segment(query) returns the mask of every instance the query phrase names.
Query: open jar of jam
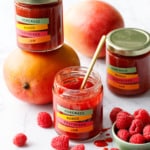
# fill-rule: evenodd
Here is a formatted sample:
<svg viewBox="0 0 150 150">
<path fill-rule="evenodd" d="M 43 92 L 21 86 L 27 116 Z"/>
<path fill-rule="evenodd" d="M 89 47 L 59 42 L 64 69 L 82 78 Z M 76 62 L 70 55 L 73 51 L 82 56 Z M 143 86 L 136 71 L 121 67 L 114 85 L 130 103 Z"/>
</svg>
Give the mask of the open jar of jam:
<svg viewBox="0 0 150 150">
<path fill-rule="evenodd" d="M 113 92 L 120 95 L 129 96 L 145 93 L 149 88 L 150 80 L 150 34 L 147 32 L 140 29 L 130 28 L 122 28 L 113 31 L 108 34 L 106 40 L 106 53 L 107 75 L 107 84 L 109 89 Z"/>
<path fill-rule="evenodd" d="M 16 25 L 17 41 L 18 47 L 24 50 L 32 51 L 33 52 L 37 52 L 50 51 L 56 49 L 61 46 L 64 42 L 63 27 L 63 9 L 62 0 L 15 0 L 16 20 Z"/>
<path fill-rule="evenodd" d="M 68 67 L 59 71 L 56 75 L 54 80 L 53 93 L 53 102 L 54 122 L 54 126 L 57 133 L 62 134 L 69 136 L 70 139 L 79 140 L 83 140 L 91 138 L 99 134 L 102 128 L 103 120 L 103 88 L 99 74 L 95 72 L 92 72 L 89 77 L 83 89 L 80 89 L 81 84 L 85 75 L 87 71 L 87 67 L 78 67 L 74 66 L 76 67 Z"/>
</svg>

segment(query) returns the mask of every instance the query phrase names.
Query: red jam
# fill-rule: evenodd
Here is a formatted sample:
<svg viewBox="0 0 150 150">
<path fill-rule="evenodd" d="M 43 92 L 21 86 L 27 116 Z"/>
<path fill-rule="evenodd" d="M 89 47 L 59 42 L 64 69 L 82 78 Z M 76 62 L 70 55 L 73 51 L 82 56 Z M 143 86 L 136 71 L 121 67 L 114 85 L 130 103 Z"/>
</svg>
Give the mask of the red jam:
<svg viewBox="0 0 150 150">
<path fill-rule="evenodd" d="M 17 39 L 18 47 L 24 50 L 32 51 L 35 52 L 50 51 L 56 49 L 62 45 L 64 41 L 63 28 L 63 11 L 62 0 L 52 0 L 54 1 L 48 0 L 43 0 L 42 2 L 38 0 L 37 1 L 31 0 L 16 0 L 15 8 L 16 10 L 16 25 Z"/>
<path fill-rule="evenodd" d="M 80 89 L 81 83 L 82 83 L 85 71 L 85 68 L 77 67 L 69 67 L 57 73 L 57 74 L 54 81 L 53 96 L 54 121 L 54 125 L 55 129 L 59 134 L 63 134 L 68 135 L 70 139 L 79 140 L 83 140 L 91 138 L 99 134 L 102 129 L 103 117 L 103 106 L 102 102 L 103 96 L 103 88 L 101 84 L 100 77 L 94 73 L 91 76 L 88 80 L 84 88 L 85 89 Z"/>
<path fill-rule="evenodd" d="M 150 77 L 150 37 L 148 33 L 142 30 L 129 28 L 125 28 L 123 29 L 119 29 L 111 32 L 108 36 L 106 40 L 107 50 L 106 54 L 107 72 L 107 84 L 109 89 L 113 92 L 120 95 L 130 96 L 144 93 L 145 92 L 149 89 Z"/>
</svg>

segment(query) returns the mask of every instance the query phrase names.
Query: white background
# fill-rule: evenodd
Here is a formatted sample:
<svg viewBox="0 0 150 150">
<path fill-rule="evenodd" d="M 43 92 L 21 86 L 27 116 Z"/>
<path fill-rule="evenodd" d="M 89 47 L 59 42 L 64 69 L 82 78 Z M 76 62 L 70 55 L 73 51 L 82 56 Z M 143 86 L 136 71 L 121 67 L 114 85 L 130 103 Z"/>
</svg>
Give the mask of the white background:
<svg viewBox="0 0 150 150">
<path fill-rule="evenodd" d="M 53 129 L 44 129 L 40 128 L 37 124 L 36 119 L 38 112 L 42 111 L 46 111 L 52 114 L 52 105 L 40 106 L 28 104 L 21 101 L 12 96 L 8 90 L 5 84 L 2 73 L 3 63 L 7 55 L 13 50 L 17 48 L 16 41 L 15 31 L 14 8 L 14 0 L 1 0 L 0 7 L 0 150 L 18 150 L 19 148 L 15 147 L 12 143 L 12 139 L 17 132 L 23 132 L 27 135 L 28 139 L 27 146 L 22 149 L 29 150 L 53 150 L 50 146 L 50 142 L 53 137 L 57 135 Z M 132 112 L 136 109 L 140 108 L 144 108 L 150 111 L 150 90 L 146 93 L 140 96 L 130 98 L 124 97 L 120 97 L 115 95 L 108 90 L 106 84 L 106 71 L 105 60 L 97 60 L 94 69 L 100 73 L 104 87 L 104 127 L 106 128 L 111 126 L 109 118 L 109 113 L 112 108 L 116 106 L 119 106 L 128 111 Z M 124 19 L 126 27 L 135 27 L 143 29 L 150 32 L 150 14 L 149 16 L 150 8 L 150 0 L 105 0 L 118 9 L 122 15 Z M 86 150 L 90 150 L 92 149 L 97 150 L 103 149 L 97 147 L 93 144 L 93 140 L 88 142 L 82 142 L 85 143 Z M 64 0 L 64 11 L 66 11 L 71 5 L 80 1 L 81 0 Z M 91 59 L 79 54 L 82 66 L 86 66 L 90 63 Z M 71 141 L 70 144 L 73 145 L 79 143 Z M 108 146 L 113 148 L 113 142 Z M 103 138 L 103 135 L 97 139 Z"/>
</svg>

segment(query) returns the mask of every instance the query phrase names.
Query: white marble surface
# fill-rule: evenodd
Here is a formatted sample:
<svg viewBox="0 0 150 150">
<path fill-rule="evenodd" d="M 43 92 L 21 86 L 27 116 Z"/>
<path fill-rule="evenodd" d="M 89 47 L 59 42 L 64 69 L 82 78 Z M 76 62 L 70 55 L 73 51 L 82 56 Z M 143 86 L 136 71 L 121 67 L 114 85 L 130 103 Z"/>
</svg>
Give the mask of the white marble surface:
<svg viewBox="0 0 150 150">
<path fill-rule="evenodd" d="M 3 77 L 2 71 L 4 59 L 12 50 L 16 48 L 15 26 L 14 15 L 14 0 L 9 0 L 5 1 L 2 1 L 0 5 L 0 36 L 1 34 L 0 43 L 0 150 L 16 150 L 21 149 L 16 147 L 12 144 L 12 139 L 16 133 L 20 132 L 24 132 L 28 137 L 27 146 L 22 149 L 29 150 L 49 150 L 53 148 L 50 146 L 50 142 L 53 137 L 57 135 L 53 129 L 43 129 L 38 126 L 36 121 L 37 113 L 41 111 L 46 111 L 52 114 L 52 105 L 40 106 L 33 105 L 25 103 L 17 99 L 11 95 L 6 86 Z M 144 108 L 150 111 L 150 90 L 146 93 L 140 96 L 130 98 L 120 97 L 113 94 L 108 90 L 106 85 L 106 81 L 105 60 L 98 60 L 94 68 L 96 70 L 100 73 L 104 87 L 104 127 L 110 127 L 110 121 L 108 115 L 111 109 L 115 106 L 119 106 L 132 113 L 135 109 Z M 126 27 L 135 27 L 143 29 L 150 32 L 150 16 L 149 14 L 150 0 L 105 0 L 118 9 L 124 18 Z M 93 141 L 85 142 L 86 150 L 98 150 L 103 149 L 96 147 L 93 143 Z M 82 66 L 88 66 L 91 59 L 79 54 Z M 64 0 L 64 10 L 74 3 L 78 2 L 80 0 Z M 71 146 L 78 143 L 71 141 Z M 113 147 L 114 143 L 110 143 L 109 147 Z M 100 137 L 103 138 L 103 136 Z"/>
</svg>

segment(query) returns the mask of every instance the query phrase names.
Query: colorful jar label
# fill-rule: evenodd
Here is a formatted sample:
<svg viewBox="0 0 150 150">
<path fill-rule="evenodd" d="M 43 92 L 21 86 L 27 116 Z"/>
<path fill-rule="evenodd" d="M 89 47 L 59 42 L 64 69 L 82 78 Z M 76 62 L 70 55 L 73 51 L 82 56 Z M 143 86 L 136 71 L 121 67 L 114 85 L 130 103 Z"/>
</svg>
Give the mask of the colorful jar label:
<svg viewBox="0 0 150 150">
<path fill-rule="evenodd" d="M 56 124 L 57 128 L 61 130 L 66 132 L 77 133 L 83 133 L 88 132 L 93 130 L 93 122 L 92 117 L 93 113 L 93 109 L 83 110 L 74 110 L 63 107 L 57 104 L 56 117 Z"/>
<path fill-rule="evenodd" d="M 40 43 L 49 42 L 51 39 L 51 37 L 48 31 L 49 27 L 48 24 L 49 26 L 49 18 L 28 18 L 17 15 L 16 16 L 16 22 L 17 20 L 16 26 L 18 42 L 22 43 L 23 44 L 36 44 Z"/>
<path fill-rule="evenodd" d="M 47 18 L 27 18 L 22 16 L 16 15 L 16 19 L 19 23 L 20 22 L 27 24 L 49 24 L 49 19 Z"/>
<path fill-rule="evenodd" d="M 108 84 L 116 88 L 124 90 L 135 90 L 139 89 L 139 74 L 138 76 L 136 67 L 122 68 L 117 67 L 110 65 L 109 64 L 107 69 L 108 79 Z"/>
</svg>

